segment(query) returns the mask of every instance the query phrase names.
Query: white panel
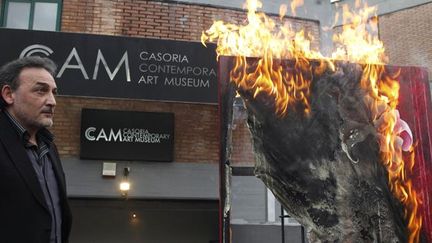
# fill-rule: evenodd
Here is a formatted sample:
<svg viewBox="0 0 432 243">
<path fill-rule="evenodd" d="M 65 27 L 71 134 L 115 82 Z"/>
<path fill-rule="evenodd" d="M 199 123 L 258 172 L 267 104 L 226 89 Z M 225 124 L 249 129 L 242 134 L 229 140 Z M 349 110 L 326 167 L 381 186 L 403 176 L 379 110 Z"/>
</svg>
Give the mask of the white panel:
<svg viewBox="0 0 432 243">
<path fill-rule="evenodd" d="M 102 175 L 105 176 L 114 176 L 115 178 L 116 174 L 116 163 L 104 162 L 103 164 L 103 168 Z"/>
<path fill-rule="evenodd" d="M 270 222 L 274 222 L 276 221 L 275 204 L 275 198 L 272 192 L 268 189 L 267 190 L 267 221 Z"/>
<path fill-rule="evenodd" d="M 35 4 L 33 27 L 34 30 L 48 30 L 55 31 L 56 29 L 57 14 L 58 4 L 56 3 L 42 3 L 40 2 Z"/>
<path fill-rule="evenodd" d="M 30 9 L 31 5 L 30 3 L 14 2 L 10 2 L 8 6 L 7 12 L 6 25 L 7 28 L 25 29 L 29 29 L 28 28 L 30 13 Z"/>
</svg>

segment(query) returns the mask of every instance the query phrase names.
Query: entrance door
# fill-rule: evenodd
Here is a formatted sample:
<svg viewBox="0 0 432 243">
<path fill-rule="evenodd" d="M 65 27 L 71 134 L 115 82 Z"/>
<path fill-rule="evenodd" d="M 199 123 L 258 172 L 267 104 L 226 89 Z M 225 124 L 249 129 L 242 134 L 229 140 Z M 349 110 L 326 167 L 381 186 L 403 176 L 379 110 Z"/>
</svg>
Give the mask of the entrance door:
<svg viewBox="0 0 432 243">
<path fill-rule="evenodd" d="M 77 199 L 70 199 L 73 216 L 73 225 L 70 240 L 71 243 L 184 243 L 204 243 L 215 242 L 218 237 L 218 205 L 217 201 L 187 201 L 157 200 L 151 201 L 145 200 L 135 200 Z"/>
</svg>

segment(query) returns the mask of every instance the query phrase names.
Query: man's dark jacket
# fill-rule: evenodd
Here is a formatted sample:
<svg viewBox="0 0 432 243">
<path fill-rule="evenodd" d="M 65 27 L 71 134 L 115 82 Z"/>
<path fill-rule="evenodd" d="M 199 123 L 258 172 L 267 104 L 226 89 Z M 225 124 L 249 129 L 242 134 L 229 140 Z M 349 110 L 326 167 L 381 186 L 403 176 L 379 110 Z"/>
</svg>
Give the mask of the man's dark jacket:
<svg viewBox="0 0 432 243">
<path fill-rule="evenodd" d="M 4 113 L 0 111 L 0 243 L 49 243 L 51 228 L 51 216 L 35 171 L 23 145 L 15 129 Z M 49 144 L 49 155 L 51 159 L 58 184 L 61 210 L 62 214 L 62 242 L 67 242 L 71 227 L 71 214 L 67 199 L 64 173 L 62 168 L 57 150 L 54 144 Z"/>
</svg>

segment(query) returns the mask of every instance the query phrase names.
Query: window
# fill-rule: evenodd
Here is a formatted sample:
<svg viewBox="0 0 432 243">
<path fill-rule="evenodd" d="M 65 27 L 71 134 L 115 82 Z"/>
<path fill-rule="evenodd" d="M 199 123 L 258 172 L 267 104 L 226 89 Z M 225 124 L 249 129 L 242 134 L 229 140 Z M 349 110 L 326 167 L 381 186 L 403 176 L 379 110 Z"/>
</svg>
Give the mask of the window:
<svg viewBox="0 0 432 243">
<path fill-rule="evenodd" d="M 60 23 L 61 0 L 43 0 L 39 1 L 35 0 L 5 0 L 3 2 L 1 19 L 2 21 L 2 26 L 8 28 L 55 31 L 60 29 Z"/>
</svg>

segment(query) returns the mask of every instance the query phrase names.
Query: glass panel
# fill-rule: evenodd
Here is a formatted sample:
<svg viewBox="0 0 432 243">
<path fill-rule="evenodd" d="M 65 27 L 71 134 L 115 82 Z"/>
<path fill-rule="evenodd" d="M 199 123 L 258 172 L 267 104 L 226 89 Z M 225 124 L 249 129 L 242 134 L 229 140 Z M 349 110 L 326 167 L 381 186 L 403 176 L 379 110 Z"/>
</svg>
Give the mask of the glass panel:
<svg viewBox="0 0 432 243">
<path fill-rule="evenodd" d="M 9 2 L 7 11 L 6 26 L 7 28 L 28 29 L 31 3 L 13 2 Z"/>
<path fill-rule="evenodd" d="M 33 28 L 35 30 L 49 30 L 54 31 L 56 30 L 57 14 L 58 4 L 56 3 L 46 3 L 39 2 L 35 3 L 34 15 Z"/>
</svg>

